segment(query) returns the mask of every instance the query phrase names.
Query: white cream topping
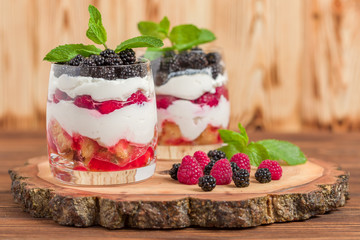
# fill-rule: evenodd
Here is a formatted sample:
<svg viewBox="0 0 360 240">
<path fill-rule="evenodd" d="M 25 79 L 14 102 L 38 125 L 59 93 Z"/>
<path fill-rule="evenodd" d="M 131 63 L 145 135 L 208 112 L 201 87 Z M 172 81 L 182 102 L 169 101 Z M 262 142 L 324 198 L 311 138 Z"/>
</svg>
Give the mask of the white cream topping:
<svg viewBox="0 0 360 240">
<path fill-rule="evenodd" d="M 197 138 L 206 128 L 209 124 L 213 126 L 218 127 L 226 128 L 229 123 L 230 109 L 230 105 L 228 100 L 223 96 L 221 96 L 218 105 L 214 107 L 211 107 L 207 105 L 203 105 L 195 104 L 189 101 L 185 100 L 177 100 L 172 103 L 167 109 L 158 109 L 158 125 L 161 132 L 162 121 L 168 120 L 176 123 L 179 127 L 182 134 L 186 139 L 191 141 Z"/>
<path fill-rule="evenodd" d="M 134 104 L 125 107 L 114 111 L 108 114 L 101 114 L 97 111 L 78 107 L 70 101 L 61 101 L 56 104 L 48 101 L 47 112 L 47 120 L 48 122 L 54 119 L 58 121 L 62 128 L 70 134 L 76 133 L 96 140 L 102 145 L 108 147 L 115 145 L 120 139 L 125 139 L 131 142 L 141 144 L 145 144 L 150 142 L 154 136 L 154 130 L 157 122 L 156 109 L 156 102 L 153 97 L 150 102 L 146 102 L 140 105 Z"/>
<path fill-rule="evenodd" d="M 142 90 L 147 97 L 154 91 L 153 81 L 151 76 L 147 76 L 143 78 L 137 77 L 130 78 L 126 79 L 122 79 L 108 80 L 101 78 L 97 78 L 78 76 L 71 76 L 64 74 L 59 77 L 55 77 L 54 73 L 52 70 L 50 73 L 49 90 L 49 99 L 52 99 L 51 95 L 54 94 L 56 89 L 60 89 L 62 91 L 67 93 L 70 97 L 74 98 L 80 95 L 90 95 L 94 101 L 99 101 L 114 100 L 123 101 L 127 99 L 133 93 L 138 90 Z"/>
<path fill-rule="evenodd" d="M 191 74 L 192 75 L 186 74 L 180 75 L 172 77 L 164 84 L 160 86 L 155 87 L 156 94 L 174 96 L 180 98 L 189 100 L 193 100 L 198 98 L 207 92 L 215 93 L 217 87 L 224 85 L 227 81 L 227 76 L 226 72 L 223 74 L 219 74 L 214 80 L 211 75 L 205 72 L 201 73 Z"/>
</svg>

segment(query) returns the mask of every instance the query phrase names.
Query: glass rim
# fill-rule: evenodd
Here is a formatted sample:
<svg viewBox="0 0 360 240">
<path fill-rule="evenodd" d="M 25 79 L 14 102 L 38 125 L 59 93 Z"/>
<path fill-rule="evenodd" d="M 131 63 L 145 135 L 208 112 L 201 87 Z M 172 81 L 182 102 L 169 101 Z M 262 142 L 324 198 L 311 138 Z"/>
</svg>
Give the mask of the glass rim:
<svg viewBox="0 0 360 240">
<path fill-rule="evenodd" d="M 131 64 L 125 65 L 127 64 L 115 65 L 111 65 L 93 66 L 86 66 L 80 65 L 76 66 L 72 65 L 68 65 L 64 63 L 51 63 L 51 66 L 61 67 L 74 68 L 74 69 L 77 68 L 110 68 L 108 67 L 117 68 L 121 68 L 130 67 L 136 65 L 144 65 L 142 66 L 150 65 L 150 60 L 146 58 L 142 57 L 138 57 L 137 60 L 138 62 Z"/>
</svg>

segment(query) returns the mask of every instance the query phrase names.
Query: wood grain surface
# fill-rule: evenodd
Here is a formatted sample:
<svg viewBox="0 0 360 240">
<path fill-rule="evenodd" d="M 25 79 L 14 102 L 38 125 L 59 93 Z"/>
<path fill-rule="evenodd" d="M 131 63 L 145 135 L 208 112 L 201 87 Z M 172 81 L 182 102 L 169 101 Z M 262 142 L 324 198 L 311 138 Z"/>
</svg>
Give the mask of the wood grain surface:
<svg viewBox="0 0 360 240">
<path fill-rule="evenodd" d="M 360 124 L 360 86 L 358 81 L 360 73 L 360 35 L 358 30 L 360 15 L 360 1 L 350 0 L 222 0 L 109 0 L 105 1 L 85 0 L 18 0 L 14 1 L 0 0 L 0 129 L 40 129 L 44 127 L 47 90 L 50 64 L 41 60 L 49 50 L 60 44 L 71 43 L 91 43 L 85 36 L 88 19 L 87 5 L 95 4 L 103 14 L 103 22 L 108 32 L 108 45 L 113 47 L 125 39 L 139 35 L 135 24 L 142 20 L 151 20 L 158 21 L 167 14 L 173 24 L 190 23 L 213 30 L 218 37 L 214 44 L 223 48 L 229 79 L 231 106 L 231 127 L 235 127 L 239 121 L 253 129 L 259 128 L 269 130 L 299 132 L 306 128 L 317 128 L 337 131 L 360 130 Z"/>
<path fill-rule="evenodd" d="M 23 212 L 19 206 L 14 202 L 10 192 L 10 179 L 7 172 L 9 168 L 24 164 L 24 159 L 46 154 L 46 142 L 44 133 L 17 132 L 19 133 L 4 132 L 0 134 L 0 162 L 2 166 L 0 170 L 0 239 L 7 239 L 15 238 L 60 239 L 66 238 L 73 239 L 88 239 L 110 238 L 133 239 L 240 239 L 302 239 L 306 238 L 319 239 L 360 239 L 360 174 L 359 149 L 360 133 L 339 134 L 317 133 L 287 134 L 277 134 L 258 132 L 250 132 L 249 134 L 255 140 L 267 138 L 275 138 L 292 141 L 300 146 L 308 156 L 324 159 L 341 165 L 343 169 L 350 172 L 350 199 L 345 206 L 336 211 L 304 221 L 288 223 L 275 224 L 240 230 L 221 230 L 190 228 L 179 230 L 134 230 L 130 229 L 112 230 L 105 230 L 100 227 L 78 228 L 60 226 L 48 219 L 38 219 L 30 217 L 28 213 Z"/>
</svg>

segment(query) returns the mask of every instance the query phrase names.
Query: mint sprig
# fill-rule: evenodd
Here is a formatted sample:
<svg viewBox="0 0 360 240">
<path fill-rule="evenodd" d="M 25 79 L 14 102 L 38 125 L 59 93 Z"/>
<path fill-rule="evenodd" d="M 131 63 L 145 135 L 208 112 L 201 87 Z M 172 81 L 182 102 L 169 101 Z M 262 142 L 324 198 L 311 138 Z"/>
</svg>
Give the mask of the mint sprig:
<svg viewBox="0 0 360 240">
<path fill-rule="evenodd" d="M 149 36 L 138 36 L 140 37 L 135 37 L 127 40 L 118 45 L 115 50 L 116 53 L 122 51 L 126 49 L 133 48 L 148 47 L 152 47 L 154 48 L 163 46 L 163 42 L 159 39 L 155 37 Z"/>
<path fill-rule="evenodd" d="M 107 38 L 107 33 L 102 23 L 102 19 L 101 14 L 98 10 L 97 8 L 92 5 L 89 5 L 88 10 L 90 14 L 90 17 L 88 25 L 88 29 L 86 33 L 86 36 L 96 44 L 100 44 L 107 48 L 106 44 Z"/>
<path fill-rule="evenodd" d="M 94 54 L 98 54 L 102 51 L 93 45 L 73 44 L 67 44 L 65 45 L 61 45 L 52 50 L 45 56 L 44 60 L 51 62 L 66 62 L 70 60 L 79 54 L 85 57 L 87 57 Z"/>
<path fill-rule="evenodd" d="M 98 48 L 93 45 L 73 44 L 66 44 L 57 47 L 53 49 L 45 56 L 44 60 L 51 62 L 55 62 L 59 63 L 66 62 L 78 55 L 82 55 L 84 57 L 88 57 L 92 55 L 99 55 L 102 50 Z M 107 42 L 107 34 L 105 29 L 102 23 L 102 19 L 101 14 L 95 6 L 89 5 L 88 9 L 90 16 L 86 36 L 95 43 L 103 45 L 107 50 L 106 40 Z M 157 49 L 163 46 L 163 42 L 159 38 L 152 36 L 138 36 L 124 41 L 118 45 L 115 51 L 118 52 L 131 48 L 150 47 Z M 168 33 L 170 24 L 167 18 L 165 18 L 160 22 L 158 31 L 162 31 L 166 36 Z"/>
<path fill-rule="evenodd" d="M 186 50 L 198 45 L 210 42 L 216 39 L 215 35 L 209 30 L 205 29 L 201 29 L 192 24 L 186 24 L 174 26 L 170 32 L 170 23 L 167 17 L 165 17 L 158 23 L 150 21 L 143 21 L 138 23 L 138 29 L 142 35 L 147 35 L 157 37 L 163 40 L 167 38 L 171 41 L 171 47 L 166 48 L 169 50 L 177 50 L 181 51 Z M 151 51 L 157 51 L 152 49 Z"/>
<path fill-rule="evenodd" d="M 285 161 L 289 165 L 304 164 L 307 160 L 304 154 L 300 149 L 300 148 L 290 142 L 271 139 L 258 141 L 259 142 L 249 142 L 249 138 L 244 127 L 239 123 L 239 132 L 233 132 L 235 131 L 220 129 L 219 132 L 220 136 L 226 145 L 220 148 L 219 150 L 224 151 L 226 155 L 229 159 L 237 153 L 241 152 L 247 154 L 249 157 L 251 165 L 255 166 L 259 166 L 262 161 L 267 159 L 279 161 Z"/>
</svg>

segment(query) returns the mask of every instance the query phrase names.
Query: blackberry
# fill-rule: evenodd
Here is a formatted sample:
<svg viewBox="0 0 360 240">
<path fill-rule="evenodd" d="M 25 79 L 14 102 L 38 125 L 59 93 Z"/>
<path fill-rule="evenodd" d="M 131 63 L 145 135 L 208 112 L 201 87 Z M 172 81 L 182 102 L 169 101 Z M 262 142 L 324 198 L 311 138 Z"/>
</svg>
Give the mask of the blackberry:
<svg viewBox="0 0 360 240">
<path fill-rule="evenodd" d="M 256 170 L 255 176 L 256 180 L 261 183 L 267 183 L 271 181 L 271 173 L 268 168 L 260 168 Z"/>
<path fill-rule="evenodd" d="M 113 67 L 101 67 L 103 68 L 93 69 L 95 70 L 92 75 L 93 77 L 102 78 L 109 80 L 113 80 L 116 79 L 115 68 Z"/>
<path fill-rule="evenodd" d="M 167 51 L 164 53 L 164 57 L 167 58 L 172 58 L 176 55 L 174 51 L 170 50 L 172 51 Z"/>
<path fill-rule="evenodd" d="M 158 71 L 156 75 L 155 82 L 156 86 L 160 86 L 166 83 L 167 81 L 168 73 L 163 71 Z"/>
<path fill-rule="evenodd" d="M 68 62 L 69 65 L 74 66 L 79 66 L 81 62 L 82 63 L 83 62 L 85 58 L 81 55 L 78 55 L 76 56 Z"/>
<path fill-rule="evenodd" d="M 184 51 L 174 56 L 171 60 L 169 64 L 169 71 L 171 72 L 175 72 L 183 70 L 190 67 L 188 57 L 188 52 Z"/>
<path fill-rule="evenodd" d="M 127 49 L 125 50 L 120 52 L 119 55 L 121 59 L 123 62 L 123 64 L 128 65 L 132 64 L 136 62 L 136 58 L 135 53 L 132 49 Z"/>
<path fill-rule="evenodd" d="M 223 152 L 219 150 L 210 150 L 207 155 L 208 155 L 208 157 L 212 160 L 217 161 L 221 159 L 226 158 L 226 154 Z"/>
<path fill-rule="evenodd" d="M 105 58 L 103 56 L 97 55 L 92 55 L 91 57 L 94 61 L 97 66 L 101 66 L 104 65 L 105 61 Z"/>
<path fill-rule="evenodd" d="M 105 50 L 100 53 L 100 54 L 102 57 L 107 58 L 113 56 L 111 55 L 115 55 L 115 54 L 114 50 L 108 49 Z"/>
<path fill-rule="evenodd" d="M 213 176 L 209 175 L 205 175 L 205 176 L 199 178 L 198 184 L 200 188 L 204 191 L 212 191 L 216 186 L 216 180 Z"/>
<path fill-rule="evenodd" d="M 112 55 L 108 55 L 110 56 L 104 59 L 104 64 L 107 65 L 112 65 L 110 66 L 117 65 L 122 65 L 123 63 L 123 62 L 120 57 L 116 54 L 110 54 Z"/>
<path fill-rule="evenodd" d="M 188 58 L 187 60 L 190 66 L 189 67 L 193 69 L 202 69 L 206 67 L 207 67 L 208 63 L 205 53 L 201 52 L 192 51 L 187 54 Z"/>
<path fill-rule="evenodd" d="M 95 61 L 91 58 L 85 58 L 81 64 L 81 65 L 86 66 L 96 66 L 96 65 Z"/>
<path fill-rule="evenodd" d="M 231 168 L 232 168 L 232 172 L 234 173 L 240 170 L 240 167 L 234 162 L 230 162 Z"/>
<path fill-rule="evenodd" d="M 245 169 L 241 169 L 238 171 L 234 172 L 232 178 L 236 186 L 237 187 L 241 187 L 241 188 L 250 186 L 249 185 L 249 176 L 250 176 L 249 172 Z"/>
<path fill-rule="evenodd" d="M 177 175 L 178 170 L 181 164 L 180 163 L 176 163 L 175 165 L 174 163 L 172 167 L 169 171 L 169 175 L 170 175 L 172 179 L 177 180 L 178 180 Z"/>
<path fill-rule="evenodd" d="M 221 55 L 217 52 L 211 52 L 207 54 L 206 53 L 206 58 L 209 64 L 216 64 L 220 63 L 221 57 Z"/>
<path fill-rule="evenodd" d="M 222 74 L 224 71 L 224 69 L 222 65 L 218 64 L 214 64 L 210 65 L 212 73 L 212 75 L 213 79 L 217 79 L 215 78 L 219 75 L 217 74 Z"/>
<path fill-rule="evenodd" d="M 145 77 L 147 73 L 146 65 L 140 64 L 135 64 L 124 67 L 120 67 L 117 71 L 121 71 L 115 74 L 121 78 L 125 79 L 133 77 Z"/>
<path fill-rule="evenodd" d="M 160 70 L 169 71 L 170 67 L 170 65 L 172 61 L 173 58 L 171 57 L 165 57 L 165 56 L 161 58 L 160 65 Z"/>
<path fill-rule="evenodd" d="M 217 161 L 212 160 L 205 166 L 204 171 L 204 175 L 210 175 L 210 173 L 213 167 L 216 162 Z"/>
</svg>

